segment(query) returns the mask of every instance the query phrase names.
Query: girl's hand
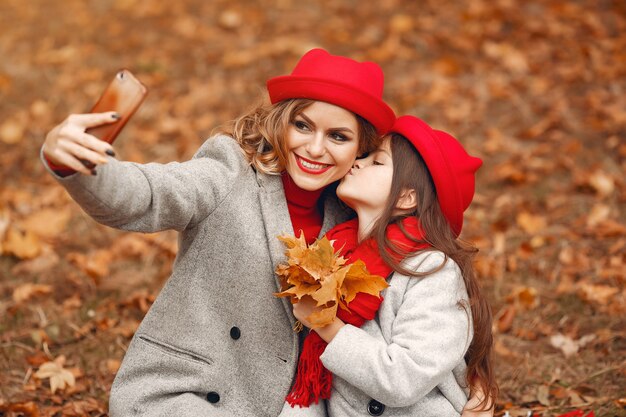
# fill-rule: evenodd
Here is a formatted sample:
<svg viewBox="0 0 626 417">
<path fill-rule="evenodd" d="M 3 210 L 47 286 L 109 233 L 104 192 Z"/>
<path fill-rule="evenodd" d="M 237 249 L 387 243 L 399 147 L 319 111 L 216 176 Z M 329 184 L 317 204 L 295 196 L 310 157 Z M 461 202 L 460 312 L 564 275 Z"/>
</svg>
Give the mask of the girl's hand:
<svg viewBox="0 0 626 417">
<path fill-rule="evenodd" d="M 321 311 L 322 307 L 318 307 L 316 302 L 311 296 L 304 296 L 299 302 L 293 305 L 293 311 L 294 315 L 302 324 L 308 328 L 312 327 L 311 322 L 307 320 L 307 317 L 316 312 Z M 335 336 L 345 324 L 343 321 L 336 317 L 335 317 L 331 323 L 323 327 L 320 327 L 313 329 L 322 339 L 328 343 L 330 343 Z"/>
<path fill-rule="evenodd" d="M 106 112 L 104 113 L 76 114 L 70 116 L 60 124 L 53 128 L 47 135 L 43 147 L 43 153 L 51 164 L 64 166 L 90 176 L 95 166 L 107 163 L 107 155 L 114 156 L 115 154 L 111 145 L 84 131 L 88 128 L 117 121 L 120 117 L 114 112 Z"/>
<path fill-rule="evenodd" d="M 311 328 L 311 322 L 307 320 L 307 317 L 316 312 L 321 310 L 321 308 L 317 307 L 316 302 L 312 297 L 308 296 L 304 296 L 295 304 L 293 304 L 293 313 L 297 320 L 301 322 L 305 326 L 308 328 Z"/>
<path fill-rule="evenodd" d="M 474 384 L 470 389 L 471 393 L 471 397 L 469 399 L 462 412 L 461 417 L 493 417 L 494 413 L 494 409 L 492 401 L 490 401 L 490 408 L 487 410 L 483 410 L 478 405 L 484 397 L 484 393 L 479 385 Z"/>
</svg>

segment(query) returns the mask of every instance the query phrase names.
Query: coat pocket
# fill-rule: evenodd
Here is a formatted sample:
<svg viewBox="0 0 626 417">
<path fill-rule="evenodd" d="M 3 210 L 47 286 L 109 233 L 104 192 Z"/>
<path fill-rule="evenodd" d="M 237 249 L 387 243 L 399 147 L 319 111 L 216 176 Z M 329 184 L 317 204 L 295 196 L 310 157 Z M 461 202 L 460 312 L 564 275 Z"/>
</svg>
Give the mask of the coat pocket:
<svg viewBox="0 0 626 417">
<path fill-rule="evenodd" d="M 195 353 L 155 339 L 144 334 L 141 334 L 137 336 L 142 342 L 159 351 L 177 358 L 205 365 L 212 365 L 214 361 L 212 359 Z"/>
</svg>

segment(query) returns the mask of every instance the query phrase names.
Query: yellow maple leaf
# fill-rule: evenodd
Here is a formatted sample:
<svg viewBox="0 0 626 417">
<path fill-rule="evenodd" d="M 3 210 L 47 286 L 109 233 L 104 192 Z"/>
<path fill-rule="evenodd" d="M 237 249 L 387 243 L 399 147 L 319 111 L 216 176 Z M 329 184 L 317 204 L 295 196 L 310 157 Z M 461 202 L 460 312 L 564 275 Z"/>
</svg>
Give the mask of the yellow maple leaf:
<svg viewBox="0 0 626 417">
<path fill-rule="evenodd" d="M 44 363 L 40 366 L 38 371 L 33 375 L 40 379 L 44 379 L 48 378 L 50 381 L 50 387 L 53 395 L 58 388 L 62 390 L 68 387 L 75 387 L 75 376 L 68 370 L 63 368 L 65 361 L 65 356 L 61 355 L 52 361 Z"/>
<path fill-rule="evenodd" d="M 343 301 L 347 303 L 351 302 L 355 297 L 357 293 L 361 292 L 370 294 L 377 297 L 383 289 L 389 286 L 384 277 L 370 274 L 367 270 L 365 263 L 360 260 L 358 260 L 349 265 L 349 269 L 345 276 L 341 286 L 342 290 Z"/>
<path fill-rule="evenodd" d="M 307 318 L 311 323 L 313 329 L 323 327 L 331 323 L 335 317 L 337 313 L 337 303 L 333 303 L 332 305 L 311 314 Z"/>
<path fill-rule="evenodd" d="M 331 323 L 336 315 L 338 306 L 348 311 L 347 304 L 353 300 L 360 291 L 376 296 L 388 285 L 383 277 L 369 274 L 364 261 L 358 260 L 351 264 L 346 264 L 346 259 L 339 255 L 339 251 L 334 251 L 333 242 L 324 237 L 307 246 L 303 234 L 299 238 L 284 235 L 278 237 L 286 246 L 287 263 L 279 265 L 276 269 L 276 273 L 281 279 L 281 292 L 274 294 L 278 297 L 291 297 L 291 303 L 297 303 L 305 296 L 311 296 L 321 309 L 307 317 L 313 328 L 322 327 Z"/>
</svg>

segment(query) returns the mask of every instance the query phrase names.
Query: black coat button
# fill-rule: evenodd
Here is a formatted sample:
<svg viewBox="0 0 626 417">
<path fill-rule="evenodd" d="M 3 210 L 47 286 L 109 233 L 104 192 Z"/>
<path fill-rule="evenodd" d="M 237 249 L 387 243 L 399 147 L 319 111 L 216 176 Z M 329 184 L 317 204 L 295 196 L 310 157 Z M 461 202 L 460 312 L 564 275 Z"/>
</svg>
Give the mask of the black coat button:
<svg viewBox="0 0 626 417">
<path fill-rule="evenodd" d="M 237 327 L 232 327 L 230 330 L 230 335 L 232 339 L 236 340 L 240 338 L 241 334 L 241 332 L 239 328 Z"/>
<path fill-rule="evenodd" d="M 369 402 L 368 407 L 368 413 L 373 416 L 378 416 L 382 415 L 385 409 L 385 405 L 373 399 Z"/>
<path fill-rule="evenodd" d="M 218 393 L 216 392 L 209 392 L 206 396 L 207 401 L 211 403 L 216 403 L 220 401 L 220 397 Z"/>
</svg>

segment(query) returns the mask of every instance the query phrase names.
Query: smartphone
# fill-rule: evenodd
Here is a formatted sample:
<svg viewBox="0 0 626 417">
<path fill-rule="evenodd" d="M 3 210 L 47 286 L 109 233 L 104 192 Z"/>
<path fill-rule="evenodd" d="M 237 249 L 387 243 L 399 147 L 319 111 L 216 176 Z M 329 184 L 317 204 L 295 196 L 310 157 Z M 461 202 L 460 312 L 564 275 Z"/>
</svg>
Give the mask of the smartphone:
<svg viewBox="0 0 626 417">
<path fill-rule="evenodd" d="M 131 72 L 126 69 L 121 69 L 115 76 L 91 110 L 92 113 L 115 111 L 121 118 L 115 122 L 86 129 L 86 133 L 93 135 L 111 144 L 131 117 L 142 103 L 147 93 L 147 89 Z"/>
</svg>

